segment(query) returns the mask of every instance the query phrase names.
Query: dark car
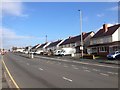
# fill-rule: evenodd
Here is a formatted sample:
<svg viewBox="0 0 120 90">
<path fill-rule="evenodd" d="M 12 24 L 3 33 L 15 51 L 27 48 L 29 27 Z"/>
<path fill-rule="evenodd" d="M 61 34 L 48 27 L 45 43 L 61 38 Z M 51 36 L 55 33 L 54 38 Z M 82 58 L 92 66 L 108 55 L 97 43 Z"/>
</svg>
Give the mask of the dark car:
<svg viewBox="0 0 120 90">
<path fill-rule="evenodd" d="M 118 54 L 115 58 L 116 60 L 120 60 L 120 54 Z"/>
<path fill-rule="evenodd" d="M 115 53 L 111 53 L 107 55 L 107 58 L 110 59 L 119 59 L 120 57 L 120 52 L 118 51 L 113 52 Z"/>
</svg>

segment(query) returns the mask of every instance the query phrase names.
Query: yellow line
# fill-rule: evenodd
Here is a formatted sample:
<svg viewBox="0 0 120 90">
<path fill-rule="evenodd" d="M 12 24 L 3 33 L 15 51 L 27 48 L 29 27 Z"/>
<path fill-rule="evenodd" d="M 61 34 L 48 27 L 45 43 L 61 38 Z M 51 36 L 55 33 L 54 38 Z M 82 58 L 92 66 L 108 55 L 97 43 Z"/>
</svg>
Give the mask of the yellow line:
<svg viewBox="0 0 120 90">
<path fill-rule="evenodd" d="M 10 73 L 3 59 L 2 62 L 10 78 L 14 84 L 17 89 L 20 90 L 19 86 L 17 84 Z"/>
</svg>

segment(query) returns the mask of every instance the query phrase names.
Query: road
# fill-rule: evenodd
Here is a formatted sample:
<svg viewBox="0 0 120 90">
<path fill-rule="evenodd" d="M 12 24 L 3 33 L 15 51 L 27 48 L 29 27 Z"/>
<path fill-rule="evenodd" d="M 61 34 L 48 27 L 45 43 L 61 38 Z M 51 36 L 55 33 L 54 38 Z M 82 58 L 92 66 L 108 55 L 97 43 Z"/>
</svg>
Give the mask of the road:
<svg viewBox="0 0 120 90">
<path fill-rule="evenodd" d="M 117 65 L 109 65 L 103 64 L 105 65 L 99 64 L 93 64 L 93 65 L 88 63 L 86 64 L 80 63 L 55 60 L 54 60 L 47 58 L 37 58 L 31 59 L 24 57 L 20 56 L 22 55 L 11 53 L 6 53 L 8 54 L 4 55 L 4 59 L 3 59 L 9 71 L 17 84 L 20 88 L 118 88 L 118 69 Z"/>
</svg>

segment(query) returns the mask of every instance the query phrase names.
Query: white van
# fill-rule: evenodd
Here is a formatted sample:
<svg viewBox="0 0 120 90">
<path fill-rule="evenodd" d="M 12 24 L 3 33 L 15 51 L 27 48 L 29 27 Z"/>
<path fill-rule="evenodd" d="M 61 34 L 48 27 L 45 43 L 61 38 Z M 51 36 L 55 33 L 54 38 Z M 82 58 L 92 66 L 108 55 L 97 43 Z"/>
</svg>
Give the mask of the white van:
<svg viewBox="0 0 120 90">
<path fill-rule="evenodd" d="M 61 51 L 63 50 L 55 50 L 54 53 L 54 55 L 58 56 L 61 55 Z"/>
<path fill-rule="evenodd" d="M 76 51 L 76 49 L 74 48 L 62 48 L 61 55 L 67 56 L 66 55 L 74 56 L 74 55 Z"/>
<path fill-rule="evenodd" d="M 43 50 L 38 50 L 34 53 L 37 54 L 42 54 L 43 52 Z"/>
</svg>

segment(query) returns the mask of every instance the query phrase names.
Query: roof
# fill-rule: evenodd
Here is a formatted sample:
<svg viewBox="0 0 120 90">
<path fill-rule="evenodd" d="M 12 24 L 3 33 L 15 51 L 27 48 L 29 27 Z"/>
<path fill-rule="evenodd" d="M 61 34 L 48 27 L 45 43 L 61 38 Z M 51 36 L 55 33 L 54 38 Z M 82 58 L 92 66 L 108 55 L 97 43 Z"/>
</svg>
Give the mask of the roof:
<svg viewBox="0 0 120 90">
<path fill-rule="evenodd" d="M 112 35 L 120 26 L 120 24 L 115 25 L 110 27 L 109 26 L 107 32 L 104 32 L 104 29 L 100 29 L 92 38 L 96 38 L 106 36 Z"/>
<path fill-rule="evenodd" d="M 42 48 L 48 43 L 43 43 L 45 44 L 41 44 L 38 48 Z"/>
<path fill-rule="evenodd" d="M 51 42 L 47 47 L 47 48 L 50 47 L 56 46 L 58 44 L 63 40 L 57 40 L 59 41 Z"/>
<path fill-rule="evenodd" d="M 77 35 L 79 36 L 70 37 L 64 41 L 64 42 L 60 44 L 61 45 L 59 46 L 64 45 L 77 42 L 81 40 L 81 36 L 82 35 Z M 82 36 L 83 37 L 83 41 L 89 34 L 93 33 L 91 32 L 93 31 L 86 33 Z"/>
<path fill-rule="evenodd" d="M 36 44 L 38 45 L 33 46 L 31 49 L 35 49 L 41 44 Z"/>
</svg>

